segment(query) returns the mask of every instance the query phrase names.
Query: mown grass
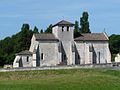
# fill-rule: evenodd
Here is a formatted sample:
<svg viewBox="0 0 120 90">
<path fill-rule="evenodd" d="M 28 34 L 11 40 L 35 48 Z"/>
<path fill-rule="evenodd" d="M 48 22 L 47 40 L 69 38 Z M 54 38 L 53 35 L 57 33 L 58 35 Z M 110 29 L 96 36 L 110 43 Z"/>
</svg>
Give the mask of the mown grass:
<svg viewBox="0 0 120 90">
<path fill-rule="evenodd" d="M 111 70 L 103 69 L 73 69 L 69 70 L 55 70 L 37 71 L 31 71 L 13 72 L 1 72 L 0 75 L 0 90 L 120 90 L 120 71 Z"/>
</svg>

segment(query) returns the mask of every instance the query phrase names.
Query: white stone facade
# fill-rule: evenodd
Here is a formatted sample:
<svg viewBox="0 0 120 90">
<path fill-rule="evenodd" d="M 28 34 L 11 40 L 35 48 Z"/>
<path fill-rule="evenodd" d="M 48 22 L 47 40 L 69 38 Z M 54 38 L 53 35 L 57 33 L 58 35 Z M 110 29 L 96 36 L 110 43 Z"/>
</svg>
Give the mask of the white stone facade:
<svg viewBox="0 0 120 90">
<path fill-rule="evenodd" d="M 97 36 L 92 39 L 88 40 L 86 39 L 84 40 L 80 39 L 76 39 L 75 41 L 73 33 L 74 29 L 73 24 L 70 23 L 66 21 L 62 21 L 57 24 L 53 26 L 53 29 L 52 34 L 43 34 L 45 35 L 40 34 L 36 35 L 34 34 L 31 40 L 31 45 L 29 51 L 28 50 L 26 54 L 25 52 L 22 54 L 18 54 L 15 59 L 13 65 L 13 67 L 20 67 L 20 60 L 22 64 L 21 67 L 31 67 L 50 66 L 65 65 L 69 65 L 90 64 L 94 64 L 107 63 L 111 63 L 111 56 L 109 48 L 108 38 L 106 34 L 105 33 L 99 34 L 101 35 L 105 38 L 101 39 L 100 40 Z M 89 38 L 93 37 L 92 35 L 91 37 Z M 93 34 L 89 34 L 91 35 Z"/>
</svg>

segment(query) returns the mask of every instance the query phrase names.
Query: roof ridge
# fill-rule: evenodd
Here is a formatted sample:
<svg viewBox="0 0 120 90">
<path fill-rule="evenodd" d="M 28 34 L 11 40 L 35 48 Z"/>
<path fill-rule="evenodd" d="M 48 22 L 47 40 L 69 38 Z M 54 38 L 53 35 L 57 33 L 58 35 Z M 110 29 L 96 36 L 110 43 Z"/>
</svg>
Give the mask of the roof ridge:
<svg viewBox="0 0 120 90">
<path fill-rule="evenodd" d="M 43 34 L 54 34 L 52 33 L 36 33 L 36 35 Z"/>
<path fill-rule="evenodd" d="M 99 41 L 103 40 L 104 42 L 104 40 L 108 41 L 109 40 L 105 35 L 104 33 L 87 33 L 83 34 L 80 34 L 82 35 L 74 39 L 76 41 L 84 41 L 82 40 L 87 41 Z"/>
<path fill-rule="evenodd" d="M 80 33 L 83 34 L 104 34 L 102 33 Z"/>
<path fill-rule="evenodd" d="M 46 33 L 42 34 L 34 34 L 36 40 L 43 40 L 41 41 L 46 40 L 44 41 L 48 40 L 51 40 L 58 41 L 58 38 L 56 37 L 55 36 L 53 33 Z"/>
<path fill-rule="evenodd" d="M 23 50 L 25 51 L 22 51 L 18 53 L 15 54 L 18 55 L 23 55 L 23 54 L 27 55 L 31 55 L 32 53 L 32 52 L 28 50 Z"/>
<path fill-rule="evenodd" d="M 54 27 L 58 25 L 69 25 L 73 26 L 74 24 L 70 22 L 65 20 L 62 20 L 60 21 L 54 25 L 52 26 Z"/>
</svg>

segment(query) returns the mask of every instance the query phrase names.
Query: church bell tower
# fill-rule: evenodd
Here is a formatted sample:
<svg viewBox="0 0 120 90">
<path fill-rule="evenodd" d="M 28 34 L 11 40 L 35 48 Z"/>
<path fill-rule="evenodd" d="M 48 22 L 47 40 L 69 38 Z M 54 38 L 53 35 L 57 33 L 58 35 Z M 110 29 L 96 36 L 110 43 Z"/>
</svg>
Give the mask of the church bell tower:
<svg viewBox="0 0 120 90">
<path fill-rule="evenodd" d="M 74 29 L 74 26 L 73 28 L 74 24 L 73 23 L 63 20 L 59 22 L 53 26 L 52 33 L 61 41 L 72 41 L 74 37 L 73 35 L 74 31 L 73 33 Z"/>
<path fill-rule="evenodd" d="M 59 22 L 53 26 L 52 32 L 55 36 L 55 37 L 59 39 L 60 46 L 61 48 L 60 56 L 61 58 L 61 62 L 66 64 L 67 65 L 74 65 L 75 63 L 74 59 L 72 59 L 76 56 L 75 55 L 72 51 L 72 47 L 74 40 L 74 34 L 73 36 L 74 32 L 74 24 L 70 22 L 63 20 Z"/>
</svg>

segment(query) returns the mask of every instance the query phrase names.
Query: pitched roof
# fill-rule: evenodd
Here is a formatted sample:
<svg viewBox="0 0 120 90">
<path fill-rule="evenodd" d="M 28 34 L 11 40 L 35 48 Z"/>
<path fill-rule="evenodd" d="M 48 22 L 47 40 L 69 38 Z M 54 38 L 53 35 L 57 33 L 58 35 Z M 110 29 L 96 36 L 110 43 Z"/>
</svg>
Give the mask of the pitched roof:
<svg viewBox="0 0 120 90">
<path fill-rule="evenodd" d="M 81 34 L 81 36 L 77 38 L 73 39 L 76 41 L 108 41 L 108 40 L 107 36 L 103 33 L 89 33 L 85 34 Z"/>
<path fill-rule="evenodd" d="M 52 34 L 34 34 L 34 35 L 36 39 L 36 40 L 41 41 L 58 41 L 58 39 Z"/>
<path fill-rule="evenodd" d="M 68 26 L 74 26 L 74 24 L 70 22 L 63 20 L 57 23 L 58 24 L 53 25 L 53 27 L 58 26 L 63 26 L 61 25 Z"/>
<path fill-rule="evenodd" d="M 16 54 L 17 55 L 32 55 L 33 53 L 27 50 L 23 51 L 22 51 Z"/>
</svg>

